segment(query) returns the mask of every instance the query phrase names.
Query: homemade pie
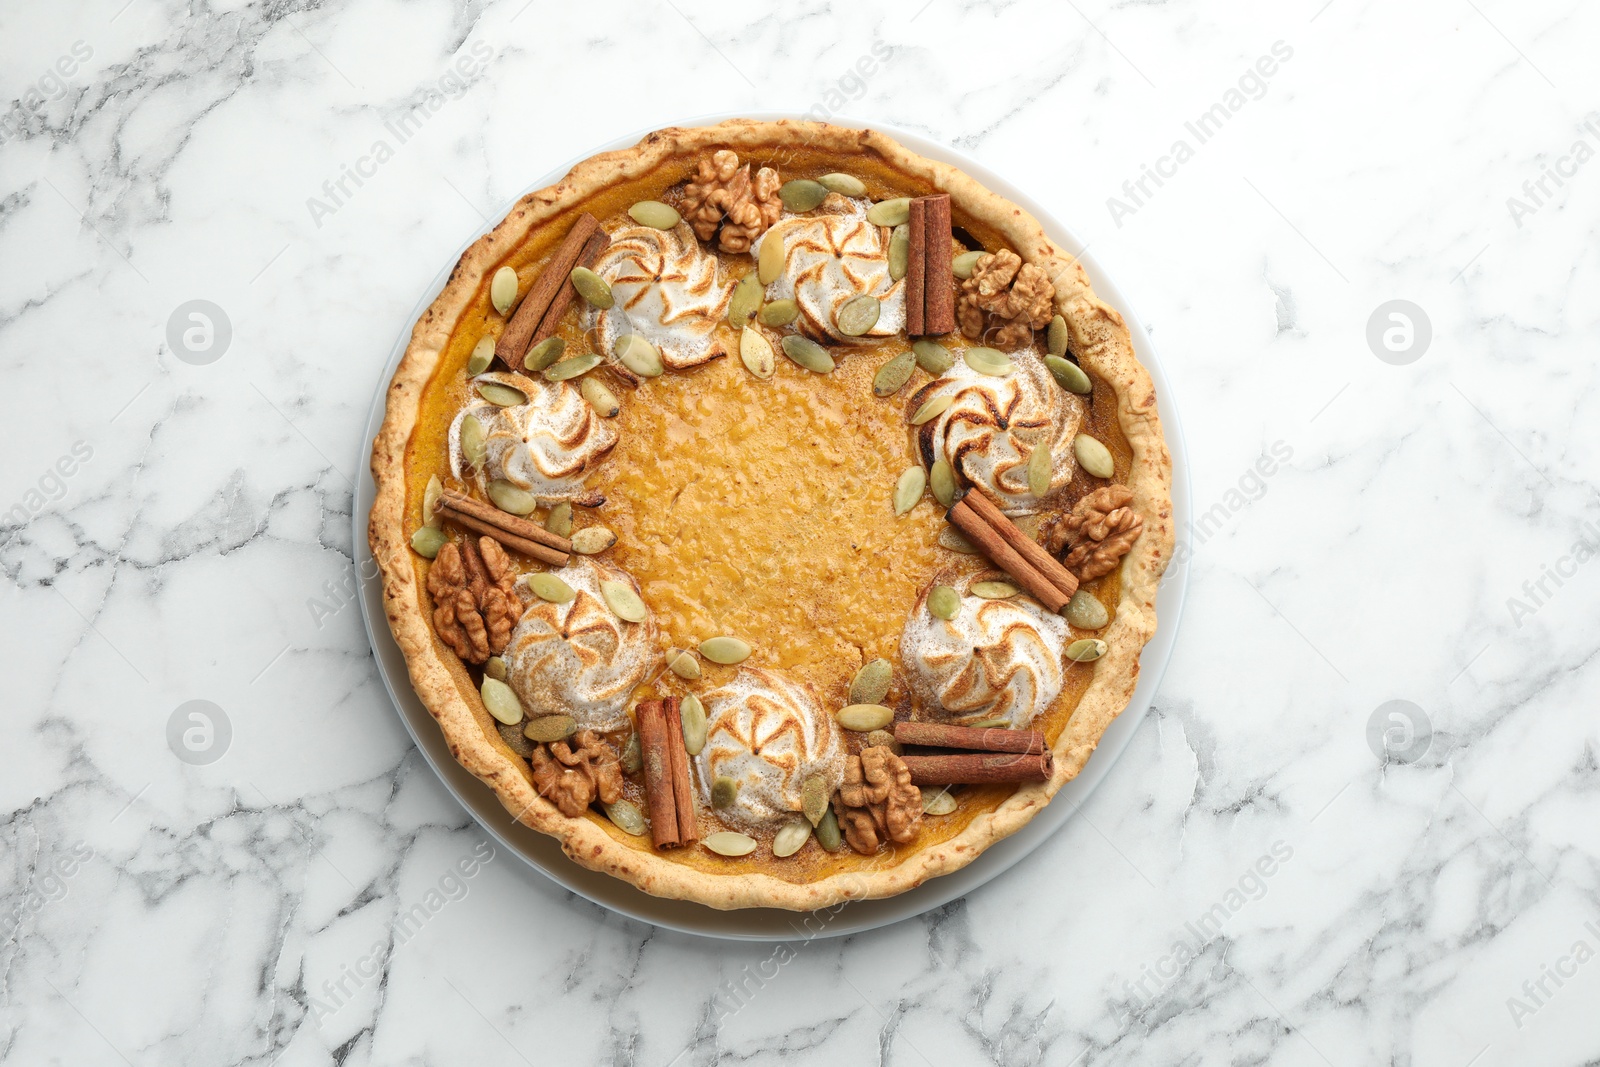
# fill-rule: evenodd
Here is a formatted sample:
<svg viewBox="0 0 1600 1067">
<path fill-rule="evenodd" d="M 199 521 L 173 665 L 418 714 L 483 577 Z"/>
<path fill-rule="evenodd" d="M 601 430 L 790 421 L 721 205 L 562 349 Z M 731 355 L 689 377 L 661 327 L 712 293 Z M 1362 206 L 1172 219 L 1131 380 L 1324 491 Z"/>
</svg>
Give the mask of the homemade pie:
<svg viewBox="0 0 1600 1067">
<path fill-rule="evenodd" d="M 964 865 L 1034 816 L 1080 770 L 1133 691 L 1172 542 L 1169 463 L 1150 377 L 1135 357 L 1122 316 L 1093 293 L 1084 271 L 1028 214 L 950 166 L 917 156 L 881 133 L 795 121 L 735 121 L 712 127 L 658 130 L 630 149 L 590 157 L 555 185 L 531 193 L 466 253 L 419 322 L 392 382 L 374 456 L 370 544 L 383 575 L 386 613 L 415 685 L 458 758 L 522 823 L 558 838 L 572 860 L 656 894 L 721 907 L 815 908 L 902 892 Z"/>
</svg>

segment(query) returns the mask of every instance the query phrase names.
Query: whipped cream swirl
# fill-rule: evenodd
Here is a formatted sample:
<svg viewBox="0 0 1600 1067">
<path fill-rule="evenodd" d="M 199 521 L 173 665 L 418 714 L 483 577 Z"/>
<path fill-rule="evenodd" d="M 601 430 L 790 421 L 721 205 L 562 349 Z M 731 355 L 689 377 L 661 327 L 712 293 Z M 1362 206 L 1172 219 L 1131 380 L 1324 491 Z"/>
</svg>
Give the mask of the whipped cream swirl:
<svg viewBox="0 0 1600 1067">
<path fill-rule="evenodd" d="M 572 715 L 580 729 L 611 730 L 627 723 L 626 709 L 635 688 L 649 680 L 659 666 L 658 630 L 652 618 L 636 624 L 619 619 L 605 603 L 599 586 L 602 580 L 623 581 L 637 589 L 636 583 L 625 572 L 584 557 L 574 557 L 571 565 L 551 572 L 575 591 L 575 599 L 562 605 L 530 597 L 503 655 L 507 666 L 507 683 L 513 688 L 530 717 L 560 713 Z"/>
<path fill-rule="evenodd" d="M 706 363 L 727 354 L 715 337 L 716 324 L 725 316 L 732 288 L 720 278 L 718 257 L 703 250 L 688 223 L 681 222 L 669 232 L 645 227 L 627 227 L 612 235 L 612 242 L 592 269 L 609 283 L 616 302 L 606 311 L 589 307 L 585 314 L 585 329 L 600 331 L 597 345 L 611 359 L 617 339 L 631 333 L 641 336 L 657 348 L 666 367 L 682 370 Z"/>
<path fill-rule="evenodd" d="M 739 786 L 734 804 L 716 812 L 727 823 L 757 830 L 801 810 L 804 783 L 811 775 L 822 775 L 830 796 L 843 780 L 845 751 L 836 723 L 823 708 L 811 687 L 789 679 L 782 672 L 743 667 L 732 681 L 703 697 L 709 724 L 707 743 L 699 756 L 701 801 L 709 807 L 711 781 L 718 776 L 731 777 Z"/>
<path fill-rule="evenodd" d="M 866 222 L 867 202 L 832 194 L 815 213 L 788 215 L 762 234 L 750 251 L 758 260 L 763 242 L 783 241 L 784 265 L 781 275 L 767 288 L 767 299 L 794 299 L 801 313 L 800 330 L 817 341 L 853 341 L 838 329 L 835 319 L 842 305 L 858 295 L 869 294 L 879 298 L 882 306 L 876 325 L 865 335 L 869 337 L 891 336 L 905 329 L 904 282 L 890 279 L 887 255 L 890 229 Z"/>
<path fill-rule="evenodd" d="M 999 601 L 966 595 L 972 582 L 995 575 L 978 574 L 955 580 L 947 573 L 938 575 L 922 590 L 903 631 L 899 654 L 922 718 L 963 723 L 1002 718 L 1014 729 L 1026 728 L 1054 702 L 1063 687 L 1064 651 L 1070 632 L 1067 622 L 1024 594 Z M 926 605 L 927 592 L 936 584 L 950 584 L 962 594 L 958 616 L 948 621 L 931 614 Z"/>
<path fill-rule="evenodd" d="M 527 403 L 502 408 L 475 395 L 457 414 L 449 429 L 450 468 L 457 479 L 466 479 L 468 467 L 460 446 L 461 425 L 468 414 L 477 418 L 484 426 L 487 449 L 485 462 L 474 472 L 479 489 L 500 478 L 547 502 L 564 501 L 586 506 L 598 506 L 604 498 L 584 486 L 584 478 L 617 443 L 617 434 L 569 382 L 553 382 L 516 373 L 492 372 L 479 375 L 473 382 L 491 382 L 512 387 L 527 397 Z"/>
<path fill-rule="evenodd" d="M 963 360 L 961 349 L 947 374 L 923 386 L 907 400 L 907 418 L 937 396 L 950 396 L 951 404 L 943 414 L 911 430 L 919 458 L 927 469 L 940 459 L 949 462 L 961 481 L 977 487 L 1009 516 L 1037 513 L 1045 501 L 1071 482 L 1076 465 L 1073 443 L 1085 416 L 1084 399 L 1059 387 L 1035 350 L 1012 352 L 1013 371 L 1001 377 L 976 372 Z M 1029 487 L 1028 463 L 1034 448 L 1041 442 L 1049 444 L 1052 462 L 1049 492 L 1036 498 Z"/>
</svg>

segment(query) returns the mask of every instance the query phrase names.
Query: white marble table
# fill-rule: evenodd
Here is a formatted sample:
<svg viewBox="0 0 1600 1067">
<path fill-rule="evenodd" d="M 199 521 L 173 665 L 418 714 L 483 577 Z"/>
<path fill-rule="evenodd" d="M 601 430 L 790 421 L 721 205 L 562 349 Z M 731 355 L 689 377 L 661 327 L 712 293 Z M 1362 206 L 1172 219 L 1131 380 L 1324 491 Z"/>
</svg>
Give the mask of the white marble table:
<svg viewBox="0 0 1600 1067">
<path fill-rule="evenodd" d="M 1594 549 L 1600 547 L 1596 388 L 1600 108 L 1595 5 L 1474 0 L 1163 3 L 560 4 L 374 0 L 330 5 L 71 0 L 0 12 L 0 358 L 4 364 L 3 616 L 9 689 L 0 727 L 0 1062 L 28 1065 L 878 1062 L 905 1064 L 1579 1065 L 1600 1058 L 1600 771 Z M 485 840 L 414 753 L 378 681 L 351 592 L 351 487 L 363 419 L 392 340 L 424 285 L 489 211 L 555 163 L 630 130 L 740 108 L 893 123 L 955 146 L 1015 180 L 1083 234 L 1156 332 L 1193 456 L 1197 513 L 1188 617 L 1154 710 L 1104 787 L 1046 848 L 969 898 L 874 934 L 788 946 L 733 945 L 656 931 L 568 896 Z M 179 761 L 187 701 L 220 708 L 211 764 Z M 193 301 L 210 301 L 216 332 L 183 338 Z"/>
</svg>

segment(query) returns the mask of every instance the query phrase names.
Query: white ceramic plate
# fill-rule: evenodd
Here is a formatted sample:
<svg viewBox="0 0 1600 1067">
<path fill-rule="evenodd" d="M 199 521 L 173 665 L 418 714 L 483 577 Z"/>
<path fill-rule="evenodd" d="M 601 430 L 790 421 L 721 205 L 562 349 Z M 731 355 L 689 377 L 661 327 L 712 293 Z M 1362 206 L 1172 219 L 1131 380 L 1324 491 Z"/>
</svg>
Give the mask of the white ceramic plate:
<svg viewBox="0 0 1600 1067">
<path fill-rule="evenodd" d="M 972 892 L 1023 859 L 1065 823 L 1111 769 L 1146 714 L 1169 659 L 1187 590 L 1187 563 L 1174 562 L 1157 594 L 1158 631 L 1142 653 L 1140 679 L 1129 705 L 1106 732 L 1084 770 L 1019 832 L 992 846 L 966 867 L 892 898 L 849 903 L 830 916 L 815 934 L 800 926 L 802 915 L 772 908 L 722 912 L 689 902 L 658 899 L 614 878 L 587 870 L 565 857 L 556 841 L 514 821 L 491 791 L 454 761 L 434 720 L 411 688 L 404 658 L 392 638 L 382 609 L 381 584 L 367 541 L 366 524 L 375 493 L 368 453 L 382 420 L 384 393 L 409 341 L 414 323 L 439 293 L 461 252 L 510 212 L 509 202 L 452 257 L 403 324 L 388 362 L 378 379 L 357 468 L 361 472 L 353 508 L 353 544 L 363 617 L 382 678 L 409 733 L 442 781 L 491 837 L 561 886 L 595 903 L 640 921 L 679 931 L 733 940 L 774 941 L 857 933 L 913 917 Z M 1125 315 L 1137 354 L 1154 381 L 1167 444 L 1173 460 L 1173 498 L 1175 530 L 1186 530 L 1191 512 L 1187 456 L 1170 388 L 1150 339 L 1124 294 L 1091 257 L 1080 258 L 1098 295 Z M 1035 200 L 983 166 L 946 147 L 894 128 L 873 124 L 916 153 L 957 166 L 995 192 L 1030 211 L 1064 250 L 1081 255 L 1084 244 Z M 529 187 L 529 191 L 553 184 L 586 155 L 554 170 Z M 634 145 L 649 131 L 642 131 L 595 149 L 595 153 Z M 735 116 L 720 115 L 683 121 L 682 126 L 708 125 Z M 791 114 L 754 114 L 752 119 L 801 118 Z"/>
</svg>

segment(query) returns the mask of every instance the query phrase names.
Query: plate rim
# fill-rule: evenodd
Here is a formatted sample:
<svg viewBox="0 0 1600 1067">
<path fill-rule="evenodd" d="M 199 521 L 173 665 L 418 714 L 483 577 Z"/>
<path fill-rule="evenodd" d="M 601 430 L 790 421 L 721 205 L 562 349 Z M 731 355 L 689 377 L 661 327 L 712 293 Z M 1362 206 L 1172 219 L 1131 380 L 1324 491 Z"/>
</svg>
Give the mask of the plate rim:
<svg viewBox="0 0 1600 1067">
<path fill-rule="evenodd" d="M 409 674 L 383 614 L 381 581 L 365 534 L 375 488 L 370 471 L 371 443 L 383 418 L 388 384 L 408 344 L 416 321 L 443 288 L 456 262 L 471 244 L 495 227 L 526 193 L 555 183 L 576 164 L 596 154 L 628 147 L 660 127 L 651 125 L 569 159 L 501 205 L 434 277 L 405 321 L 378 380 L 358 452 L 358 478 L 352 502 L 352 564 L 359 590 L 361 615 L 380 678 L 405 729 L 436 776 L 486 834 L 555 884 L 598 906 L 652 926 L 713 939 L 762 943 L 836 937 L 865 932 L 918 916 L 975 891 L 1029 856 L 1065 824 L 1113 769 L 1149 710 L 1171 657 L 1186 600 L 1189 573 L 1188 554 L 1172 560 L 1157 590 L 1157 628 L 1140 654 L 1140 676 L 1130 700 L 1106 730 L 1082 772 L 1059 790 L 1052 803 L 1015 833 L 993 844 L 967 866 L 892 897 L 852 902 L 811 913 L 759 908 L 722 911 L 693 902 L 653 897 L 618 879 L 581 867 L 563 854 L 556 840 L 513 821 L 493 793 L 454 760 L 434 720 L 410 686 Z M 1125 315 L 1136 355 L 1151 375 L 1172 468 L 1173 517 L 1180 544 L 1190 524 L 1191 506 L 1188 452 L 1171 387 L 1150 335 L 1126 294 L 1087 251 L 1075 233 L 1024 191 L 960 151 L 887 123 L 829 119 L 833 126 L 881 131 L 921 155 L 957 166 L 988 188 L 1032 213 L 1049 235 L 1083 265 L 1098 296 Z M 797 112 L 730 112 L 685 118 L 672 126 L 709 126 L 732 118 L 812 120 Z M 820 929 L 801 928 L 802 917 L 825 915 Z"/>
</svg>

